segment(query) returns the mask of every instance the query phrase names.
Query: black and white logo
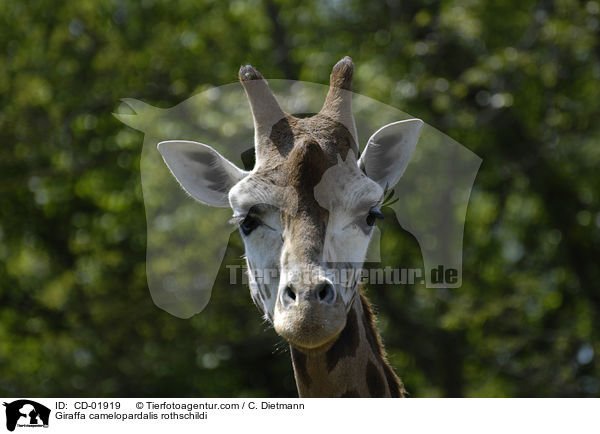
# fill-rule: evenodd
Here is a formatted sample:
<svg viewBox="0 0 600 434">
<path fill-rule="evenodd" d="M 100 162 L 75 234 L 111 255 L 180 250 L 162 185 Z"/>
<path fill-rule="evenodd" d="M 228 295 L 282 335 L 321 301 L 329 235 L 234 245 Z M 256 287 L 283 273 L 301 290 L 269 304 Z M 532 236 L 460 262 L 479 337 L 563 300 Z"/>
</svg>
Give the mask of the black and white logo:
<svg viewBox="0 0 600 434">
<path fill-rule="evenodd" d="M 48 427 L 50 414 L 51 410 L 43 405 L 31 400 L 22 399 L 7 403 L 2 404 L 6 407 L 6 428 L 10 431 L 14 431 L 16 427 L 25 427 L 29 428 L 42 427 Z"/>
</svg>

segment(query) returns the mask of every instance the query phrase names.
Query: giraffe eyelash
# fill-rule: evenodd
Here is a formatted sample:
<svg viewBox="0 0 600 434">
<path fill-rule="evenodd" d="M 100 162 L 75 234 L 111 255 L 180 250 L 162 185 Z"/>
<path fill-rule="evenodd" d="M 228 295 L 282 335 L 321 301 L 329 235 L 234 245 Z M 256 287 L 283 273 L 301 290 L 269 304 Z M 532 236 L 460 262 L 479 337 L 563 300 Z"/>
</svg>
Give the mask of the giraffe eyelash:
<svg viewBox="0 0 600 434">
<path fill-rule="evenodd" d="M 233 225 L 238 225 L 242 223 L 245 220 L 246 216 L 232 216 L 228 223 L 232 224 Z"/>
<path fill-rule="evenodd" d="M 399 201 L 399 197 L 394 197 L 395 190 L 393 189 L 389 189 L 391 190 L 386 190 L 384 193 L 384 198 L 382 203 L 381 206 L 390 206 L 394 204 Z"/>
</svg>

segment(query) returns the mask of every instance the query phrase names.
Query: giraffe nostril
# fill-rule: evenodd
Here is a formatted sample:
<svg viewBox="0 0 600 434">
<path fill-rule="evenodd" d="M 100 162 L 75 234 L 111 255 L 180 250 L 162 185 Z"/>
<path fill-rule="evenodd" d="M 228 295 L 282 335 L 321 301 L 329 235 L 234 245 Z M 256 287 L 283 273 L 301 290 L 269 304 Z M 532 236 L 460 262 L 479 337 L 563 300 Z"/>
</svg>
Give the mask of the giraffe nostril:
<svg viewBox="0 0 600 434">
<path fill-rule="evenodd" d="M 279 293 L 279 301 L 283 309 L 292 309 L 301 305 L 306 306 L 321 304 L 334 305 L 336 298 L 336 291 L 333 285 L 327 281 L 323 281 L 309 289 L 298 288 L 291 284 L 286 285 Z"/>
<path fill-rule="evenodd" d="M 288 309 L 292 307 L 296 302 L 297 296 L 291 284 L 283 289 L 280 294 L 279 299 L 283 308 Z"/>
<path fill-rule="evenodd" d="M 296 295 L 294 291 L 292 289 L 290 285 L 288 285 L 287 287 L 286 285 L 285 291 L 284 293 L 286 297 L 294 301 L 296 300 Z"/>
<path fill-rule="evenodd" d="M 318 290 L 318 297 L 319 301 L 329 304 L 333 303 L 335 299 L 335 291 L 333 287 L 330 283 L 323 283 Z"/>
</svg>

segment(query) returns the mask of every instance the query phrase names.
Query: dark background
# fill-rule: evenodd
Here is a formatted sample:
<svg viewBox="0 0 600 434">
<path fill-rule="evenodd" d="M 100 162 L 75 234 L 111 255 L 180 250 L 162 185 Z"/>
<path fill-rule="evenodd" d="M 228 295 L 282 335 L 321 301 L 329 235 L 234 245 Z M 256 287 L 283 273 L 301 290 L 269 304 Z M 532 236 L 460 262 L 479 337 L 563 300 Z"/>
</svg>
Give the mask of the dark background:
<svg viewBox="0 0 600 434">
<path fill-rule="evenodd" d="M 380 316 L 379 325 L 392 363 L 412 396 L 599 396 L 600 250 L 599 168 L 600 158 L 600 4 L 596 1 L 463 0 L 382 2 L 378 1 L 255 0 L 250 2 L 135 0 L 57 2 L 48 0 L 3 1 L 0 17 L 0 396 L 292 396 L 296 394 L 287 347 L 262 321 L 244 286 L 227 284 L 228 270 L 222 270 L 207 310 L 187 321 L 172 317 L 152 304 L 145 277 L 145 216 L 138 168 L 143 135 L 113 118 L 121 97 L 133 97 L 166 109 L 209 87 L 234 82 L 240 65 L 254 63 L 265 76 L 327 83 L 331 66 L 346 54 L 356 63 L 354 91 L 402 109 L 452 137 L 484 159 L 471 196 L 465 229 L 463 287 L 451 290 L 432 290 L 419 285 L 396 287 L 374 286 L 367 291 Z M 386 264 L 422 267 L 419 245 L 406 233 L 398 229 L 385 239 Z M 240 238 L 234 234 L 227 260 L 240 259 Z M 389 208 L 383 225 L 397 228 Z"/>
</svg>

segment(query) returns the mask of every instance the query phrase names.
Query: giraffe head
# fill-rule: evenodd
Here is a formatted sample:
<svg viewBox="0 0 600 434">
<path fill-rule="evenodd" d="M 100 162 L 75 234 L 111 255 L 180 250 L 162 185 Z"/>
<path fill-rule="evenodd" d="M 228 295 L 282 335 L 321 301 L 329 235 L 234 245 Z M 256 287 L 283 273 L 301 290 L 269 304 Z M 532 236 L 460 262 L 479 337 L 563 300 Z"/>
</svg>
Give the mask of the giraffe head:
<svg viewBox="0 0 600 434">
<path fill-rule="evenodd" d="M 346 324 L 346 317 L 359 291 L 355 279 L 340 279 L 340 272 L 350 276 L 362 266 L 376 220 L 382 217 L 380 210 L 385 190 L 396 183 L 406 168 L 423 124 L 417 119 L 393 123 L 381 128 L 373 135 L 359 159 L 357 136 L 351 105 L 352 97 L 351 88 L 354 65 L 348 56 L 334 66 L 330 78 L 330 88 L 321 112 L 308 117 L 295 117 L 283 111 L 260 73 L 250 65 L 240 68 L 239 77 L 249 100 L 254 122 L 255 167 L 249 172 L 241 170 L 210 147 L 198 143 L 177 141 L 161 142 L 158 148 L 171 172 L 181 185 L 194 199 L 211 206 L 231 207 L 233 214 L 232 222 L 238 226 L 246 248 L 251 296 L 278 333 L 296 347 L 307 352 L 323 352 L 335 341 Z"/>
</svg>

